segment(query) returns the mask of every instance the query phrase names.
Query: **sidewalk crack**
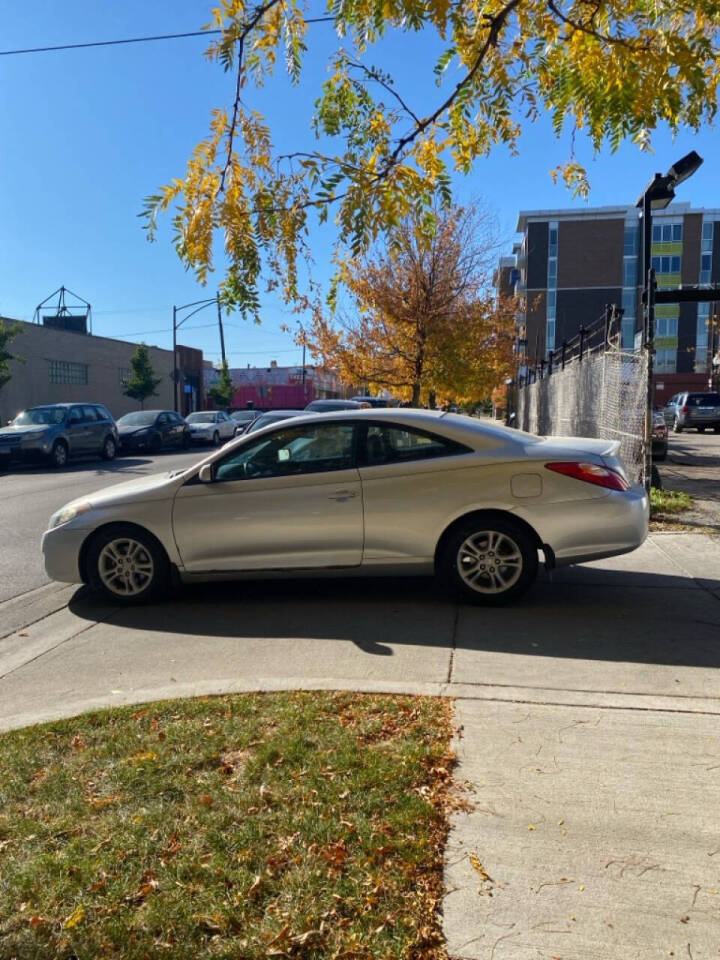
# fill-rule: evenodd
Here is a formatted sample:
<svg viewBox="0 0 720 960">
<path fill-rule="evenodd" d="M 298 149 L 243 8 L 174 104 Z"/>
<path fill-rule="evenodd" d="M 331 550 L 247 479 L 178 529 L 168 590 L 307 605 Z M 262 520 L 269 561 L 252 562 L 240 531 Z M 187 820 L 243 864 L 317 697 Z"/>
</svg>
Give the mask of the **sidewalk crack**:
<svg viewBox="0 0 720 960">
<path fill-rule="evenodd" d="M 450 685 L 453 681 L 453 677 L 455 658 L 460 605 L 456 602 L 452 633 L 450 653 L 446 683 Z"/>
</svg>

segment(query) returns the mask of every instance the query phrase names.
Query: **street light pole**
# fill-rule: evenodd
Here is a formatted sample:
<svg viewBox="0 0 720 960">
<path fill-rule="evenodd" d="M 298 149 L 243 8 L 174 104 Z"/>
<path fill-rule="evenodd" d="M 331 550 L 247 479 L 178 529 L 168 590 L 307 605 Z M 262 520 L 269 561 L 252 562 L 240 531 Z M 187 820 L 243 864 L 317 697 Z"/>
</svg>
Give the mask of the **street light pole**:
<svg viewBox="0 0 720 960">
<path fill-rule="evenodd" d="M 226 358 L 224 336 L 222 318 L 222 311 L 220 299 L 219 300 L 219 293 L 216 299 L 217 305 L 218 320 L 220 340 L 221 350 L 221 358 L 223 369 L 226 365 Z"/>
<path fill-rule="evenodd" d="M 654 367 L 655 274 L 652 268 L 651 250 L 652 244 L 652 210 L 663 209 L 674 199 L 676 186 L 691 176 L 704 161 L 694 150 L 672 165 L 664 176 L 656 172 L 653 179 L 643 192 L 636 205 L 642 212 L 643 228 L 643 298 L 644 312 L 643 343 L 647 351 L 648 379 L 644 439 L 644 484 L 649 493 L 652 477 L 652 445 L 654 398 L 653 366 Z"/>
</svg>

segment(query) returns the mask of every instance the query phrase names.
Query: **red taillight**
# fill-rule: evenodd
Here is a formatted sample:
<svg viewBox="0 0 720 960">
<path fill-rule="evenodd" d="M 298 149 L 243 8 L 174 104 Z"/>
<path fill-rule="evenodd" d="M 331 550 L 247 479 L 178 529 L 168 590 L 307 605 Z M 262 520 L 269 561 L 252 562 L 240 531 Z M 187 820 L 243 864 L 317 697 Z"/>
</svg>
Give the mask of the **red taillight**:
<svg viewBox="0 0 720 960">
<path fill-rule="evenodd" d="M 681 413 L 685 416 L 688 412 L 688 408 L 687 406 L 683 406 L 681 409 Z"/>
<path fill-rule="evenodd" d="M 544 464 L 546 468 L 555 472 L 586 482 L 613 490 L 623 491 L 629 488 L 627 481 L 617 472 L 603 466 L 591 463 L 569 461 L 571 462 L 552 462 Z"/>
</svg>

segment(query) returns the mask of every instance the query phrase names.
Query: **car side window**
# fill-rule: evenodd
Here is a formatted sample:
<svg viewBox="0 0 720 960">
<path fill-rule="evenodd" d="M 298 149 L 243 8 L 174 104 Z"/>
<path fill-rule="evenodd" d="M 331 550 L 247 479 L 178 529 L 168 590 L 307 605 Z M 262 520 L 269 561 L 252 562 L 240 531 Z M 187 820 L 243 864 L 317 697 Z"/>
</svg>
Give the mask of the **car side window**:
<svg viewBox="0 0 720 960">
<path fill-rule="evenodd" d="M 87 405 L 82 407 L 83 413 L 83 421 L 87 423 L 94 423 L 98 421 L 98 417 L 95 408 L 92 406 Z"/>
<path fill-rule="evenodd" d="M 75 426 L 80 425 L 83 421 L 83 417 L 82 413 L 81 408 L 77 407 L 73 407 L 70 411 L 68 418 L 68 424 L 71 426 Z"/>
<path fill-rule="evenodd" d="M 221 459 L 216 465 L 215 480 L 222 481 L 279 477 L 351 469 L 354 465 L 354 428 L 352 424 L 333 423 L 290 427 L 276 431 L 238 449 Z"/>
<path fill-rule="evenodd" d="M 159 416 L 158 421 L 158 425 L 164 425 L 170 423 L 172 419 L 169 414 L 164 413 Z"/>
<path fill-rule="evenodd" d="M 430 433 L 402 426 L 378 425 L 372 424 L 368 426 L 365 442 L 364 459 L 365 466 L 408 462 L 456 455 L 471 452 L 470 448 L 453 440 Z"/>
</svg>

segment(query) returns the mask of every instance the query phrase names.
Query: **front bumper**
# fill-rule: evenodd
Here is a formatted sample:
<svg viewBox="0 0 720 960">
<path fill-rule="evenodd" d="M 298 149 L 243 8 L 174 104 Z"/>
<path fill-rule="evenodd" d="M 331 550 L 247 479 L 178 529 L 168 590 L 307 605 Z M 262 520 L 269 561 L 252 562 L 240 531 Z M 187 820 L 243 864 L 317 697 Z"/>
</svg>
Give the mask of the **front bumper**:
<svg viewBox="0 0 720 960">
<path fill-rule="evenodd" d="M 191 431 L 189 435 L 190 441 L 194 443 L 203 443 L 207 444 L 212 442 L 213 438 L 213 432 L 197 432 Z"/>
<path fill-rule="evenodd" d="M 46 573 L 52 580 L 71 583 L 83 583 L 80 571 L 79 559 L 82 545 L 90 531 L 85 528 L 79 528 L 66 524 L 47 531 L 43 535 L 41 542 L 41 548 L 43 555 Z"/>
<path fill-rule="evenodd" d="M 152 438 L 148 435 L 137 437 L 131 434 L 124 437 L 120 436 L 118 440 L 118 446 L 120 450 L 137 450 L 149 448 Z"/>
</svg>

